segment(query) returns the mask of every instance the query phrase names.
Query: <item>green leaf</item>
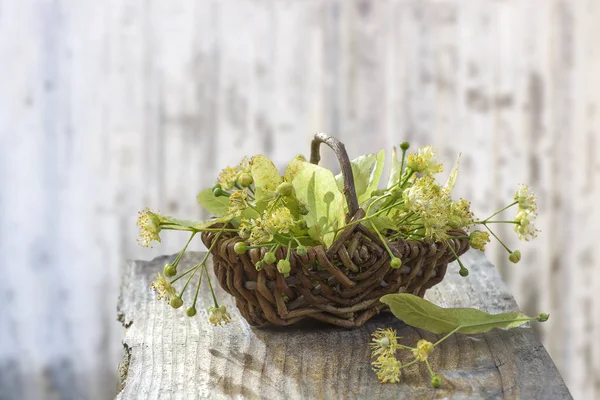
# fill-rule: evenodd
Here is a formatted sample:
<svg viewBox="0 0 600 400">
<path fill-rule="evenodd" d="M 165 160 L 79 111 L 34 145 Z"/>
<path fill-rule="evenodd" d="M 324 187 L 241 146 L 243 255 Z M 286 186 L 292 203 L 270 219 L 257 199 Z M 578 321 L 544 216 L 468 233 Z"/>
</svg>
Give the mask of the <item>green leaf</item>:
<svg viewBox="0 0 600 400">
<path fill-rule="evenodd" d="M 352 172 L 357 196 L 360 196 L 365 193 L 369 185 L 371 175 L 371 171 L 377 160 L 377 156 L 373 153 L 360 156 L 357 158 L 351 161 Z M 341 173 L 335 176 L 338 189 L 343 193 L 344 185 L 344 178 Z"/>
<path fill-rule="evenodd" d="M 501 328 L 506 329 L 520 326 L 526 322 L 536 319 L 519 312 L 513 312 L 497 314 L 491 314 L 472 308 L 443 308 L 412 294 L 401 293 L 399 294 L 391 294 L 383 296 L 380 301 L 388 305 L 395 316 L 409 325 L 437 334 L 449 333 L 459 328 L 456 332 L 464 334 L 471 334 L 487 332 L 494 328 Z"/>
<path fill-rule="evenodd" d="M 307 207 L 308 214 L 303 216 L 309 229 L 309 233 L 313 238 L 317 239 L 328 247 L 333 243 L 335 236 L 335 230 L 345 225 L 344 197 L 337 187 L 333 173 L 329 170 L 307 162 L 295 159 L 293 170 L 293 179 L 291 182 L 295 190 L 296 195 L 299 201 Z"/>
<path fill-rule="evenodd" d="M 264 155 L 255 155 L 251 161 L 251 173 L 254 182 L 256 197 L 256 202 L 260 202 L 266 199 L 270 199 L 280 183 L 282 182 L 282 178 L 272 161 Z"/>
<path fill-rule="evenodd" d="M 459 154 L 456 161 L 454 166 L 448 177 L 448 179 L 444 187 L 447 191 L 449 193 L 450 193 L 455 185 L 458 173 L 461 154 Z"/>
<path fill-rule="evenodd" d="M 300 170 L 304 168 L 304 163 L 307 163 L 306 158 L 302 155 L 298 155 L 292 159 L 287 166 L 285 171 L 285 175 L 286 181 L 291 183 L 298 172 Z"/>
<path fill-rule="evenodd" d="M 385 151 L 381 150 L 377 155 L 375 167 L 371 173 L 369 178 L 369 182 L 367 187 L 365 191 L 360 195 L 357 193 L 359 204 L 362 204 L 366 200 L 370 198 L 373 191 L 378 189 L 379 184 L 381 176 L 383 172 L 384 163 L 385 159 Z"/>
<path fill-rule="evenodd" d="M 209 212 L 218 216 L 226 215 L 228 209 L 229 201 L 228 197 L 224 196 L 220 196 L 218 197 L 214 196 L 212 189 L 208 188 L 200 192 L 197 196 L 197 201 L 203 208 Z"/>
<path fill-rule="evenodd" d="M 400 172 L 401 164 L 400 160 L 398 160 L 396 147 L 394 146 L 392 149 L 392 158 L 390 167 L 390 171 L 388 181 L 386 188 L 389 188 L 398 183 L 400 178 L 401 170 Z"/>
</svg>

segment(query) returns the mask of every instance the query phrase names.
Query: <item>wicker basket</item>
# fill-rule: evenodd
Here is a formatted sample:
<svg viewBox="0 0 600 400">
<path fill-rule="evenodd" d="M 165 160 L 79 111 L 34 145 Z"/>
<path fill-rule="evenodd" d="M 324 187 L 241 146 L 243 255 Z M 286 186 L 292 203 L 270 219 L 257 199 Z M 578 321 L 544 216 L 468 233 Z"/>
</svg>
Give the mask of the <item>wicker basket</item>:
<svg viewBox="0 0 600 400">
<path fill-rule="evenodd" d="M 390 268 L 390 257 L 377 235 L 360 224 L 351 224 L 343 231 L 327 251 L 321 246 L 309 247 L 307 255 L 301 257 L 293 251 L 290 257 L 291 271 L 287 278 L 278 272 L 275 265 L 266 265 L 258 272 L 254 265 L 268 252 L 267 248 L 253 249 L 242 255 L 235 254 L 234 245 L 241 240 L 235 232 L 227 232 L 220 236 L 212 251 L 215 274 L 224 290 L 235 297 L 240 312 L 250 325 L 291 325 L 308 318 L 347 328 L 359 327 L 387 306 L 379 301 L 382 295 L 401 292 L 411 293 L 422 297 L 427 289 L 442 281 L 448 264 L 456 259 L 449 246 L 460 256 L 469 249 L 468 239 L 454 238 L 441 243 L 397 240 L 388 244 L 393 253 L 402 259 L 402 267 L 397 269 Z M 312 142 L 310 162 L 317 164 L 320 159 L 319 145 L 324 142 L 335 152 L 341 165 L 344 178 L 344 192 L 349 212 L 347 217 L 350 221 L 363 218 L 365 213 L 358 205 L 350 161 L 343 145 L 335 139 L 318 133 Z M 205 245 L 210 248 L 216 236 L 216 232 L 204 232 L 201 237 Z M 461 230 L 449 231 L 450 236 L 466 236 L 465 232 Z M 276 254 L 278 259 L 285 258 L 285 249 L 280 248 Z M 312 267 L 317 263 L 322 266 L 322 271 Z"/>
</svg>

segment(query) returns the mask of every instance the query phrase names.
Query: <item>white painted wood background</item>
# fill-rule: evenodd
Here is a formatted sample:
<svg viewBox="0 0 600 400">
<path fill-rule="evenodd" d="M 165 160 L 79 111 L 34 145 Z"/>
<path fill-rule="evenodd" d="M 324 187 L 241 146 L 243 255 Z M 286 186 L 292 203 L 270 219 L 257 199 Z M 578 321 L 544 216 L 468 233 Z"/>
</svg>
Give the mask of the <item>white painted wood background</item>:
<svg viewBox="0 0 600 400">
<path fill-rule="evenodd" d="M 517 182 L 531 183 L 540 194 L 539 239 L 529 244 L 518 244 L 508 229 L 502 235 L 523 252 L 521 264 L 509 266 L 498 245 L 487 254 L 500 269 L 521 307 L 528 313 L 549 312 L 552 318 L 538 331 L 576 399 L 600 398 L 600 261 L 596 252 L 600 227 L 600 161 L 600 1 L 588 0 L 382 1 L 136 0 L 121 1 L 29 0 L 0 0 L 0 392 L 0 398 L 97 399 L 113 396 L 122 330 L 115 318 L 120 269 L 129 258 L 148 258 L 177 251 L 186 239 L 178 234 L 165 235 L 164 245 L 149 251 L 136 246 L 136 211 L 146 206 L 188 218 L 200 215 L 194 194 L 212 182 L 220 167 L 237 162 L 243 155 L 261 152 L 272 157 L 280 167 L 299 151 L 308 154 L 310 137 L 316 130 L 331 133 L 345 142 L 351 157 L 409 140 L 415 145 L 433 144 L 450 164 L 462 150 L 462 170 L 455 193 L 472 200 L 474 209 L 483 217 L 510 201 Z M 334 158 L 327 154 L 326 165 L 335 166 Z"/>
</svg>

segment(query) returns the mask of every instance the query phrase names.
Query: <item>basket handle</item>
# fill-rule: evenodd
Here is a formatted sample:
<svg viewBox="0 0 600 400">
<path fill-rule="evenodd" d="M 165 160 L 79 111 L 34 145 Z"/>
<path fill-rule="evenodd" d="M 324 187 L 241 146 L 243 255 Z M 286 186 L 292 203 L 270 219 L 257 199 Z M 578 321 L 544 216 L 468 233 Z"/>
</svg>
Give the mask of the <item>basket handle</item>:
<svg viewBox="0 0 600 400">
<path fill-rule="evenodd" d="M 344 181 L 344 194 L 347 203 L 349 217 L 353 216 L 359 209 L 358 199 L 356 194 L 356 190 L 354 184 L 354 179 L 350 161 L 344 145 L 338 140 L 323 133 L 316 133 L 311 145 L 311 151 L 310 162 L 317 165 L 320 160 L 320 145 L 323 143 L 330 147 L 336 155 L 340 164 Z"/>
</svg>

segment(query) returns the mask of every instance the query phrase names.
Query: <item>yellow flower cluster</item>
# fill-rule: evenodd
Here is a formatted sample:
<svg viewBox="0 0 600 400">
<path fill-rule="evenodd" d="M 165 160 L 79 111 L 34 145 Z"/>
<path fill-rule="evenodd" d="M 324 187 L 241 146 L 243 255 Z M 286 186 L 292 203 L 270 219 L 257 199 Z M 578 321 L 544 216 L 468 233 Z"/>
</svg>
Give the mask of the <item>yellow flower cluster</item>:
<svg viewBox="0 0 600 400">
<path fill-rule="evenodd" d="M 443 167 L 442 163 L 438 162 L 437 158 L 436 151 L 431 148 L 431 146 L 427 146 L 425 147 L 419 148 L 417 153 L 413 153 L 408 155 L 407 160 L 407 167 L 414 171 L 418 173 L 422 173 L 430 175 L 433 174 L 438 173 L 443 171 Z"/>
<path fill-rule="evenodd" d="M 281 206 L 270 212 L 265 211 L 260 218 L 254 219 L 243 219 L 239 229 L 239 234 L 242 239 L 247 240 L 250 244 L 257 245 L 272 241 L 275 233 L 285 234 L 289 233 L 294 228 L 298 226 L 298 222 L 295 221 L 290 211 L 287 207 Z"/>
<path fill-rule="evenodd" d="M 399 345 L 397 340 L 396 331 L 389 328 L 385 329 L 380 328 L 373 332 L 370 347 L 372 351 L 372 357 L 377 359 L 371 363 L 378 379 L 382 382 L 396 383 L 400 381 L 401 375 L 401 369 L 417 362 L 426 362 L 432 377 L 432 386 L 439 387 L 441 384 L 440 378 L 433 374 L 427 360 L 429 355 L 434 351 L 434 344 L 424 339 L 418 340 L 416 348 Z M 396 358 L 396 349 L 411 349 L 415 360 L 403 366 L 400 361 Z"/>
<path fill-rule="evenodd" d="M 469 244 L 471 248 L 477 249 L 481 251 L 485 251 L 485 245 L 490 242 L 490 236 L 488 232 L 478 231 L 479 230 L 471 232 L 469 236 Z"/>
<path fill-rule="evenodd" d="M 539 231 L 534 226 L 533 222 L 536 216 L 536 212 L 529 209 L 520 209 L 514 221 L 518 223 L 514 225 L 514 230 L 520 240 L 528 241 L 536 237 Z"/>
<path fill-rule="evenodd" d="M 215 326 L 228 324 L 232 320 L 224 305 L 218 307 L 212 306 L 208 308 L 209 316 L 209 322 Z"/>
<path fill-rule="evenodd" d="M 538 232 L 533 223 L 537 215 L 536 213 L 537 207 L 535 193 L 526 185 L 520 184 L 515 193 L 514 199 L 518 204 L 517 217 L 516 215 L 514 230 L 520 240 L 528 241 L 536 237 Z"/>
<path fill-rule="evenodd" d="M 372 341 L 370 344 L 372 351 L 372 357 L 387 356 L 394 356 L 398 346 L 396 331 L 391 329 L 384 329 L 380 328 L 372 333 Z"/>
<path fill-rule="evenodd" d="M 426 361 L 428 357 L 429 354 L 433 352 L 434 348 L 433 344 L 425 339 L 422 339 L 417 342 L 417 348 L 412 350 L 414 356 L 417 360 L 422 361 Z"/>
<path fill-rule="evenodd" d="M 246 157 L 235 167 L 227 167 L 222 170 L 219 175 L 217 181 L 221 186 L 225 190 L 231 190 L 235 185 L 238 180 L 241 176 L 246 174 L 250 174 L 250 161 Z"/>
<path fill-rule="evenodd" d="M 242 190 L 237 190 L 232 193 L 229 198 L 228 214 L 238 217 L 248 208 L 248 192 L 247 188 Z"/>
<path fill-rule="evenodd" d="M 157 300 L 165 299 L 169 303 L 176 294 L 176 290 L 169 281 L 158 272 L 158 276 L 154 280 L 151 285 L 152 289 L 156 291 L 158 295 Z"/>
<path fill-rule="evenodd" d="M 438 241 L 444 240 L 448 237 L 447 230 L 454 228 L 463 228 L 472 224 L 473 216 L 470 210 L 470 204 L 467 200 L 462 200 L 458 202 L 453 202 L 448 191 L 445 190 L 435 182 L 435 178 L 430 175 L 425 175 L 414 182 L 413 186 L 403 192 L 403 198 L 409 210 L 418 215 L 425 228 L 425 236 Z"/>
<path fill-rule="evenodd" d="M 148 208 L 146 208 L 138 213 L 138 219 L 136 223 L 140 230 L 140 237 L 138 238 L 138 242 L 141 246 L 146 247 L 150 247 L 150 244 L 152 241 L 161 242 L 159 234 L 161 230 L 160 221 L 158 214 L 152 211 Z"/>
<path fill-rule="evenodd" d="M 523 184 L 519 184 L 517 190 L 516 190 L 514 198 L 518 203 L 519 210 L 528 210 L 535 211 L 537 208 L 536 200 L 536 196 L 532 189 L 528 186 Z"/>
<path fill-rule="evenodd" d="M 401 362 L 393 356 L 380 355 L 376 361 L 372 362 L 373 370 L 376 374 L 378 379 L 383 383 L 399 383 L 401 376 Z"/>
</svg>

